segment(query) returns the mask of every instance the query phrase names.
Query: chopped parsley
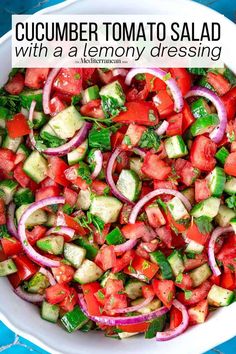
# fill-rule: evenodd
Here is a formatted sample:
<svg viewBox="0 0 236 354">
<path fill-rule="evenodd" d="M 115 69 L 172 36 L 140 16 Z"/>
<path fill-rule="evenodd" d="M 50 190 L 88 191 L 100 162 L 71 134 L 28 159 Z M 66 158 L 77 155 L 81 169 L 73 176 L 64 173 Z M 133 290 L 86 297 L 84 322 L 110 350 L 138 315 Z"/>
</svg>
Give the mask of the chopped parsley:
<svg viewBox="0 0 236 354">
<path fill-rule="evenodd" d="M 111 96 L 101 96 L 102 108 L 105 115 L 105 118 L 114 117 L 118 115 L 121 111 L 126 111 L 127 109 L 123 104 L 119 104 L 121 103 L 115 98 Z"/>
<path fill-rule="evenodd" d="M 83 95 L 80 94 L 72 96 L 71 103 L 72 105 L 76 105 L 77 104 L 81 101 L 82 97 L 82 96 Z"/>
<path fill-rule="evenodd" d="M 198 75 L 206 75 L 207 69 L 203 68 L 189 68 L 187 69 L 191 74 Z"/>
<path fill-rule="evenodd" d="M 78 176 L 80 176 L 87 184 L 91 184 L 92 182 L 91 177 L 91 173 L 89 168 L 88 165 L 81 161 L 77 170 Z"/>
<path fill-rule="evenodd" d="M 158 150 L 160 146 L 160 137 L 155 133 L 154 129 L 148 128 L 142 135 L 141 140 L 140 138 L 139 146 L 142 148 L 152 148 L 156 150 Z"/>
<path fill-rule="evenodd" d="M 127 135 L 126 134 L 123 140 L 124 144 L 128 145 L 126 146 L 131 146 L 132 145 L 130 137 Z"/>
<path fill-rule="evenodd" d="M 231 196 L 226 199 L 225 198 L 225 202 L 228 207 L 228 208 L 233 209 L 234 209 L 235 212 L 236 210 L 236 196 L 235 194 Z"/>
<path fill-rule="evenodd" d="M 188 290 L 185 290 L 184 293 L 185 299 L 187 300 L 191 299 L 192 295 L 192 291 Z"/>
<path fill-rule="evenodd" d="M 206 216 L 203 215 L 203 216 L 194 219 L 195 223 L 197 226 L 200 232 L 204 234 L 210 233 L 212 231 L 213 227 L 211 221 L 212 223 L 212 219 L 210 217 Z"/>
<path fill-rule="evenodd" d="M 74 209 L 74 207 L 70 206 L 72 205 L 66 204 L 62 206 L 64 207 L 62 208 L 63 212 L 64 213 L 68 215 L 72 214 Z"/>
</svg>

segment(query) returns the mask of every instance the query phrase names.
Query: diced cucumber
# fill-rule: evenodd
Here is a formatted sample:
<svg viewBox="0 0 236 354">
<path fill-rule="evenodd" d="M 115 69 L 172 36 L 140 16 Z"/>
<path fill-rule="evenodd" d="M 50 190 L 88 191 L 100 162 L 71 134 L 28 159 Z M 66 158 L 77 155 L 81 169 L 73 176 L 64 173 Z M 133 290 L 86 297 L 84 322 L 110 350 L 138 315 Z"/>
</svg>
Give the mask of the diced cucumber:
<svg viewBox="0 0 236 354">
<path fill-rule="evenodd" d="M 174 219 L 174 220 L 178 221 L 179 220 L 187 219 L 189 218 L 189 214 L 187 210 L 182 202 L 178 197 L 175 197 L 166 203 L 167 207 L 171 214 Z"/>
<path fill-rule="evenodd" d="M 12 201 L 14 193 L 15 193 L 18 186 L 18 184 L 14 181 L 9 179 L 5 179 L 7 180 L 0 181 L 0 191 L 2 191 L 2 197 L 4 201 L 7 205 Z"/>
<path fill-rule="evenodd" d="M 213 197 L 211 197 L 197 204 L 193 207 L 191 211 L 191 215 L 197 218 L 203 216 L 207 216 L 211 218 L 214 218 L 218 213 L 220 205 L 220 199 Z"/>
<path fill-rule="evenodd" d="M 67 160 L 69 165 L 73 165 L 77 163 L 82 160 L 85 156 L 87 152 L 88 148 L 88 140 L 86 139 L 81 145 L 74 150 L 68 153 L 67 156 Z"/>
<path fill-rule="evenodd" d="M 38 209 L 38 210 L 32 213 L 25 223 L 26 227 L 33 227 L 33 226 L 45 224 L 47 221 L 47 215 L 45 211 L 41 209 Z M 16 216 L 17 222 L 18 224 L 21 217 L 26 210 L 30 205 L 31 204 L 24 205 L 26 204 L 22 205 L 16 210 Z"/>
<path fill-rule="evenodd" d="M 125 102 L 125 96 L 122 87 L 119 82 L 118 80 L 116 81 L 115 81 L 102 87 L 99 93 L 102 99 L 104 97 L 108 98 L 111 97 L 116 100 L 119 105 L 122 106 Z"/>
<path fill-rule="evenodd" d="M 19 188 L 14 195 L 13 199 L 17 207 L 21 207 L 20 206 L 25 204 L 29 204 L 33 202 L 34 202 L 34 196 L 32 191 L 28 188 Z"/>
<path fill-rule="evenodd" d="M 117 276 L 109 270 L 107 271 L 100 277 L 99 282 L 100 280 L 100 285 L 103 287 L 105 287 L 108 280 L 110 279 L 114 280 L 118 280 Z"/>
<path fill-rule="evenodd" d="M 82 326 L 79 330 L 83 332 L 88 332 L 93 329 L 95 328 L 95 323 L 91 320 L 90 320 Z"/>
<path fill-rule="evenodd" d="M 178 274 L 183 272 L 185 267 L 184 266 L 183 260 L 181 255 L 178 250 L 174 250 L 171 254 L 167 259 L 170 265 L 175 276 L 179 275 Z"/>
<path fill-rule="evenodd" d="M 156 298 L 157 299 L 154 299 L 147 305 L 141 308 L 136 312 L 138 312 L 142 314 L 146 314 L 151 313 L 151 312 L 156 310 L 162 306 L 160 300 Z M 135 306 L 141 303 L 145 300 L 144 298 L 140 298 L 140 299 L 135 300 L 130 303 L 132 304 L 130 305 Z"/>
<path fill-rule="evenodd" d="M 235 297 L 233 291 L 226 289 L 216 285 L 213 285 L 210 290 L 208 294 L 207 298 L 209 305 L 217 307 L 226 306 L 230 305 L 233 301 Z"/>
<path fill-rule="evenodd" d="M 225 164 L 226 158 L 227 158 L 229 154 L 228 150 L 224 147 L 221 147 L 217 152 L 215 155 L 215 158 L 223 165 Z"/>
<path fill-rule="evenodd" d="M 92 243 L 90 243 L 88 239 L 84 237 L 80 237 L 74 241 L 74 243 L 80 246 L 86 250 L 86 258 L 90 259 L 88 260 L 93 260 L 96 256 L 98 252 L 98 247 Z"/>
<path fill-rule="evenodd" d="M 60 307 L 57 305 L 53 305 L 47 302 L 48 301 L 43 301 L 41 309 L 41 317 L 45 320 L 54 323 L 56 323 L 59 317 Z"/>
<path fill-rule="evenodd" d="M 52 227 L 56 225 L 56 215 L 52 213 L 48 213 L 47 216 L 47 221 L 43 224 L 48 227 Z"/>
<path fill-rule="evenodd" d="M 231 219 L 232 219 L 236 216 L 234 211 L 226 206 L 225 205 L 221 205 L 219 208 L 218 214 L 216 215 L 215 220 L 218 224 L 219 226 L 224 227 L 229 226 L 230 224 Z"/>
<path fill-rule="evenodd" d="M 85 284 L 96 281 L 96 280 L 100 278 L 103 273 L 102 269 L 98 267 L 95 263 L 87 259 L 85 259 L 81 265 L 77 270 L 74 275 L 74 280 L 80 283 L 81 284 Z"/>
<path fill-rule="evenodd" d="M 42 112 L 37 112 L 35 111 L 33 115 L 33 127 L 34 129 L 38 129 L 42 127 L 47 123 L 48 119 L 46 115 Z"/>
<path fill-rule="evenodd" d="M 79 329 L 89 320 L 84 314 L 81 309 L 77 306 L 71 311 L 66 313 L 61 319 L 62 324 L 63 324 L 69 333 L 75 332 L 75 331 Z"/>
<path fill-rule="evenodd" d="M 190 241 L 185 249 L 185 252 L 188 253 L 193 253 L 198 254 L 202 253 L 203 249 L 204 251 L 204 246 L 192 240 L 190 240 Z"/>
<path fill-rule="evenodd" d="M 42 136 L 42 137 L 46 135 L 45 133 L 46 133 L 53 136 L 57 137 L 57 134 L 56 133 L 49 124 L 45 124 L 47 125 L 44 125 L 40 132 L 40 136 Z"/>
<path fill-rule="evenodd" d="M 141 180 L 143 179 L 147 179 L 147 177 L 143 174 L 141 170 L 143 163 L 142 159 L 137 157 L 131 157 L 129 163 L 130 161 L 130 169 L 137 173 L 137 174 Z"/>
<path fill-rule="evenodd" d="M 86 104 L 92 100 L 97 99 L 100 97 L 99 94 L 99 87 L 96 85 L 89 87 L 82 92 L 82 103 L 85 104 Z"/>
<path fill-rule="evenodd" d="M 217 166 L 210 172 L 206 178 L 207 182 L 208 182 L 208 186 L 211 192 L 211 195 L 214 197 L 219 197 L 223 194 L 224 188 L 226 181 L 226 177 L 225 173 L 223 169 Z"/>
<path fill-rule="evenodd" d="M 129 279 L 125 286 L 125 292 L 130 299 L 134 300 L 141 297 L 142 295 L 142 288 L 145 284 L 145 283 L 135 279 Z"/>
<path fill-rule="evenodd" d="M 235 233 L 236 233 L 236 218 L 233 218 L 230 222 L 230 224 L 232 227 Z"/>
<path fill-rule="evenodd" d="M 107 151 L 111 150 L 111 130 L 108 128 L 104 128 L 102 129 L 91 129 L 89 132 L 88 139 L 88 143 L 90 148 L 97 148 L 102 150 L 103 151 Z"/>
<path fill-rule="evenodd" d="M 97 196 L 92 199 L 90 208 L 90 212 L 94 215 L 95 215 L 101 218 L 105 224 L 110 223 L 116 222 L 118 218 L 120 211 L 122 207 L 122 203 L 117 199 L 113 197 L 109 196 Z"/>
<path fill-rule="evenodd" d="M 170 158 L 178 158 L 184 156 L 188 154 L 188 151 L 186 146 L 183 140 L 182 136 L 178 135 L 167 138 L 164 143 L 167 155 Z"/>
<path fill-rule="evenodd" d="M 121 244 L 125 242 L 125 239 L 122 233 L 119 228 L 120 227 L 115 227 L 106 237 L 106 241 L 108 245 L 117 245 Z"/>
<path fill-rule="evenodd" d="M 197 268 L 196 268 L 190 272 L 190 275 L 193 282 L 193 286 L 196 287 L 200 286 L 203 282 L 207 280 L 212 274 L 212 273 L 208 264 L 206 263 L 204 264 L 203 264 Z"/>
<path fill-rule="evenodd" d="M 88 210 L 90 208 L 91 202 L 91 191 L 88 189 L 84 190 L 80 190 L 80 193 L 79 191 L 77 201 L 76 203 L 77 207 L 82 209 L 83 210 Z"/>
<path fill-rule="evenodd" d="M 125 339 L 139 334 L 139 332 L 118 332 L 118 335 L 120 339 Z"/>
<path fill-rule="evenodd" d="M 132 201 L 134 201 L 138 199 L 141 189 L 141 183 L 139 178 L 136 172 L 132 170 L 127 170 L 123 169 L 120 174 L 117 183 L 117 189 L 128 199 Z"/>
<path fill-rule="evenodd" d="M 172 269 L 169 262 L 167 260 L 165 256 L 160 250 L 153 252 L 150 253 L 150 258 L 151 262 L 156 263 L 158 264 L 160 269 L 162 278 L 165 279 L 172 279 L 173 277 Z"/>
<path fill-rule="evenodd" d="M 49 125 L 60 139 L 67 139 L 72 138 L 75 134 L 82 126 L 84 121 L 82 117 L 79 112 L 78 112 L 74 106 L 69 106 L 52 118 L 50 120 L 47 125 Z"/>
<path fill-rule="evenodd" d="M 228 179 L 225 184 L 224 189 L 224 190 L 226 193 L 231 195 L 232 194 L 236 194 L 236 178 L 232 177 Z"/>
<path fill-rule="evenodd" d="M 11 259 L 7 259 L 7 260 L 0 262 L 0 277 L 9 275 L 17 272 L 17 268 L 13 260 Z"/>
<path fill-rule="evenodd" d="M 23 161 L 25 161 L 28 156 L 29 156 L 31 151 L 29 151 L 31 150 L 27 148 L 24 144 L 20 144 L 18 150 L 17 148 L 16 154 L 20 154 L 25 156 L 24 157 Z"/>
<path fill-rule="evenodd" d="M 25 90 L 19 94 L 20 98 L 22 107 L 27 108 L 25 109 L 29 110 L 32 102 L 34 99 L 36 102 L 36 109 L 38 110 L 42 110 L 42 90 Z"/>
<path fill-rule="evenodd" d="M 211 110 L 209 106 L 204 98 L 199 98 L 191 104 L 191 110 L 195 118 L 199 118 L 204 117 L 210 114 L 211 112 Z"/>
<path fill-rule="evenodd" d="M 16 152 L 21 143 L 22 143 L 23 139 L 22 137 L 14 138 L 14 139 L 9 136 L 9 135 L 6 135 L 3 141 L 2 146 L 4 148 L 6 148 L 14 152 Z"/>
<path fill-rule="evenodd" d="M 214 92 L 215 92 L 214 88 L 209 84 L 205 76 L 202 76 L 198 83 L 199 86 L 205 87 Z"/>
<path fill-rule="evenodd" d="M 208 115 L 201 117 L 195 120 L 195 122 L 191 125 L 190 130 L 191 134 L 195 137 L 195 136 L 210 132 L 210 131 L 218 125 L 220 121 L 219 120 L 218 115 L 214 114 L 208 114 Z"/>
<path fill-rule="evenodd" d="M 47 174 L 48 164 L 46 159 L 37 151 L 33 151 L 30 155 L 25 161 L 23 167 L 24 172 L 33 180 L 37 183 L 41 182 L 46 178 Z"/>
<path fill-rule="evenodd" d="M 50 254 L 58 255 L 63 253 L 64 241 L 64 237 L 62 236 L 47 236 L 40 239 L 36 242 L 37 247 L 46 252 Z"/>
<path fill-rule="evenodd" d="M 39 272 L 37 272 L 30 280 L 28 283 L 28 287 L 27 288 L 28 292 L 33 293 L 43 294 L 46 288 L 50 286 L 50 284 L 48 278 L 43 274 Z"/>
<path fill-rule="evenodd" d="M 9 116 L 9 112 L 7 108 L 0 106 L 0 128 L 3 128 L 3 130 L 6 126 L 6 121 Z"/>
<path fill-rule="evenodd" d="M 86 250 L 83 248 L 72 243 L 65 243 L 64 248 L 64 255 L 65 259 L 69 261 L 75 268 L 79 268 L 83 261 L 84 261 L 86 254 Z"/>
</svg>

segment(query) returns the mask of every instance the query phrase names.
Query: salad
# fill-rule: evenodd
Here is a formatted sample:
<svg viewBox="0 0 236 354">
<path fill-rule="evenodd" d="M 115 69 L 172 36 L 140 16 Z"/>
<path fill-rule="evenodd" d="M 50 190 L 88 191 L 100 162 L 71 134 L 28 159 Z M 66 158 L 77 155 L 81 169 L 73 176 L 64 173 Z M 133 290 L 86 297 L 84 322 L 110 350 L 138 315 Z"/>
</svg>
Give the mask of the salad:
<svg viewBox="0 0 236 354">
<path fill-rule="evenodd" d="M 141 333 L 147 338 L 154 338 L 158 341 L 169 340 L 184 332 L 189 326 L 203 323 L 210 312 L 219 307 L 230 305 L 235 300 L 236 276 L 236 78 L 228 68 L 218 69 L 172 69 L 149 68 L 137 69 L 87 69 L 73 68 L 49 69 L 29 68 L 25 70 L 14 68 L 0 94 L 0 276 L 7 276 L 15 293 L 21 298 L 38 306 L 42 319 L 55 323 L 60 321 L 68 332 L 102 330 L 107 337 L 124 338 Z"/>
</svg>

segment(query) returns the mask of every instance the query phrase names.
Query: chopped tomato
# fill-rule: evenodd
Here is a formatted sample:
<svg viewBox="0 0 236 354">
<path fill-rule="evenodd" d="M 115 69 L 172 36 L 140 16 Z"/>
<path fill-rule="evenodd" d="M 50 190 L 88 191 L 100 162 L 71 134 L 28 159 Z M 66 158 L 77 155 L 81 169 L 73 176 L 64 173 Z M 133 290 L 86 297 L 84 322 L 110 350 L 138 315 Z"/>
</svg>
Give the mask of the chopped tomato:
<svg viewBox="0 0 236 354">
<path fill-rule="evenodd" d="M 48 176 L 52 179 L 57 183 L 65 187 L 69 185 L 69 183 L 64 174 L 64 172 L 68 167 L 68 165 L 60 158 L 56 156 L 54 156 L 48 158 L 49 164 L 48 172 Z"/>
<path fill-rule="evenodd" d="M 3 148 L 0 148 L 0 170 L 1 170 L 7 173 L 13 170 L 14 166 L 15 158 L 16 156 L 11 150 Z"/>
<path fill-rule="evenodd" d="M 73 95 L 79 95 L 82 89 L 82 69 L 80 68 L 62 68 L 54 81 L 53 86 L 54 90 L 61 93 Z"/>
<path fill-rule="evenodd" d="M 30 279 L 38 270 L 39 269 L 27 256 L 20 254 L 19 255 L 13 256 L 13 260 L 17 268 L 17 273 L 15 273 L 9 276 L 9 279 L 11 283 L 14 288 L 18 287 L 22 281 Z"/>
<path fill-rule="evenodd" d="M 173 113 L 174 109 L 174 103 L 172 99 L 166 90 L 161 90 L 153 97 L 153 101 L 156 107 L 161 118 L 164 118 L 168 116 Z"/>
<path fill-rule="evenodd" d="M 154 189 L 172 189 L 177 190 L 177 188 L 176 184 L 171 181 L 166 181 L 154 180 Z M 169 197 L 172 198 L 172 197 L 173 196 Z M 166 196 L 168 195 L 163 195 Z"/>
<path fill-rule="evenodd" d="M 183 114 L 181 113 L 179 113 L 167 118 L 167 122 L 169 123 L 168 127 L 166 131 L 166 134 L 167 136 L 182 135 L 182 130 L 183 130 L 182 126 L 183 122 Z"/>
<path fill-rule="evenodd" d="M 149 281 L 154 277 L 157 272 L 159 268 L 157 264 L 152 263 L 143 258 L 139 256 L 135 256 L 131 263 L 124 271 L 127 274 L 144 281 Z"/>
<path fill-rule="evenodd" d="M 99 196 L 106 194 L 107 191 L 109 191 L 109 186 L 105 182 L 98 180 L 93 180 L 92 183 L 92 191 L 98 195 L 101 195 Z"/>
<path fill-rule="evenodd" d="M 165 226 L 158 228 L 156 231 L 157 235 L 164 244 L 169 248 L 173 247 L 172 246 L 172 233 L 170 227 L 166 226 Z"/>
<path fill-rule="evenodd" d="M 181 324 L 182 320 L 182 312 L 178 309 L 176 307 L 172 306 L 170 310 L 170 330 L 171 330 L 177 327 Z"/>
<path fill-rule="evenodd" d="M 65 187 L 64 190 L 65 203 L 68 204 L 73 207 L 76 203 L 78 198 L 78 194 L 73 190 L 67 187 Z"/>
<path fill-rule="evenodd" d="M 236 87 L 233 88 L 220 98 L 224 105 L 226 109 L 227 117 L 228 120 L 230 120 L 234 118 L 236 114 Z"/>
<path fill-rule="evenodd" d="M 159 228 L 161 226 L 166 224 L 166 221 L 161 210 L 158 206 L 157 204 L 152 204 L 145 208 L 146 215 L 147 214 L 149 224 L 153 227 L 155 228 Z"/>
<path fill-rule="evenodd" d="M 105 288 L 101 288 L 103 289 L 99 289 L 97 293 L 94 294 L 94 295 L 96 299 L 99 303 L 100 304 L 103 306 L 104 306 L 107 300 L 106 297 L 106 293 Z"/>
<path fill-rule="evenodd" d="M 121 229 L 123 235 L 128 239 L 135 239 L 142 238 L 146 240 L 147 241 L 149 241 L 150 238 L 153 239 L 157 236 L 156 235 L 154 231 L 147 225 L 144 222 L 138 221 L 136 223 L 132 224 L 128 224 L 123 227 L 122 230 Z"/>
<path fill-rule="evenodd" d="M 185 293 L 183 292 L 178 294 L 177 297 L 178 300 L 185 305 L 189 306 L 194 305 L 203 300 L 206 298 L 211 287 L 211 283 L 208 281 L 206 281 L 198 287 L 191 290 L 191 293 Z"/>
<path fill-rule="evenodd" d="M 8 238 L 2 238 L 1 241 L 2 248 L 4 252 L 7 257 L 12 257 L 10 256 L 16 255 L 21 252 L 22 252 L 22 246 L 20 241 L 19 241 L 14 237 L 10 237 Z"/>
<path fill-rule="evenodd" d="M 171 171 L 171 167 L 164 161 L 159 159 L 158 155 L 154 154 L 148 152 L 146 155 L 141 169 L 144 174 L 151 178 L 161 180 L 165 180 L 170 175 Z"/>
<path fill-rule="evenodd" d="M 4 88 L 9 94 L 13 95 L 17 95 L 21 93 L 24 87 L 24 78 L 23 74 L 22 74 L 18 72 L 18 73 L 11 78 L 7 83 L 8 84 L 5 84 Z"/>
<path fill-rule="evenodd" d="M 190 89 L 192 81 L 192 79 L 191 75 L 186 69 L 182 68 L 172 68 L 170 69 L 171 77 L 174 78 L 176 80 L 179 87 L 181 91 L 183 96 L 185 96 Z"/>
<path fill-rule="evenodd" d="M 4 200 L 0 198 L 0 225 L 2 225 L 6 224 L 6 220 L 5 209 L 5 205 Z"/>
<path fill-rule="evenodd" d="M 18 164 L 14 170 L 14 177 L 16 180 L 21 186 L 21 187 L 25 187 L 24 188 L 28 186 L 31 179 L 29 178 L 23 170 L 23 162 L 22 162 Z"/>
<path fill-rule="evenodd" d="M 94 68 L 84 68 L 83 67 L 82 72 L 83 81 L 87 81 L 91 78 L 94 73 L 96 69 Z"/>
<path fill-rule="evenodd" d="M 128 204 L 124 204 L 121 210 L 120 215 L 120 220 L 119 220 L 121 225 L 126 224 L 129 222 L 129 217 L 132 210 L 132 206 Z"/>
<path fill-rule="evenodd" d="M 105 246 L 105 247 L 100 249 L 95 259 L 95 263 L 101 268 L 105 271 L 114 267 L 116 263 L 116 255 L 114 250 L 114 246 Z"/>
<path fill-rule="evenodd" d="M 127 102 L 134 101 L 142 101 L 146 99 L 149 93 L 149 91 L 147 85 L 144 85 L 141 89 L 135 88 L 137 87 L 132 88 L 127 92 L 126 97 Z"/>
<path fill-rule="evenodd" d="M 37 190 L 35 194 L 35 200 L 38 201 L 46 198 L 58 196 L 60 195 L 60 190 L 59 186 L 46 186 L 48 187 L 44 187 Z"/>
<path fill-rule="evenodd" d="M 126 146 L 130 147 L 138 145 L 139 142 L 143 134 L 146 130 L 146 127 L 140 125 L 134 124 L 129 124 L 128 128 L 125 135 L 123 142 L 123 145 Z"/>
<path fill-rule="evenodd" d="M 197 136 L 193 142 L 190 152 L 190 159 L 194 167 L 198 168 L 202 171 L 211 171 L 215 167 L 216 161 L 214 157 L 216 152 L 217 147 L 215 143 L 210 139 L 206 137 L 201 135 L 202 136 Z"/>
<path fill-rule="evenodd" d="M 231 152 L 233 153 L 230 153 L 226 159 L 224 167 L 225 174 L 226 173 L 229 175 L 236 177 L 236 152 Z"/>
<path fill-rule="evenodd" d="M 62 264 L 58 267 L 54 267 L 52 268 L 52 272 L 54 276 L 54 277 L 59 284 L 66 283 L 72 281 L 75 271 L 73 267 L 69 265 L 65 264 Z"/>
<path fill-rule="evenodd" d="M 206 78 L 208 82 L 214 89 L 217 93 L 217 94 L 221 96 L 227 93 L 231 88 L 231 86 L 227 79 L 224 78 L 221 74 L 217 74 L 209 71 L 207 74 Z"/>
<path fill-rule="evenodd" d="M 184 290 L 189 290 L 193 287 L 193 283 L 192 279 L 190 275 L 186 273 L 187 274 L 181 274 L 179 278 L 177 278 L 176 282 L 175 280 L 175 285 L 180 288 Z"/>
<path fill-rule="evenodd" d="M 217 255 L 217 259 L 219 259 L 221 261 L 223 261 L 225 257 L 229 256 L 235 253 L 236 243 L 236 235 L 233 233 L 229 234 L 228 234 L 226 239 L 224 242 L 223 246 L 220 250 L 220 251 Z"/>
<path fill-rule="evenodd" d="M 210 282 L 216 285 L 220 286 L 220 276 L 211 275 L 210 279 L 209 277 Z"/>
<path fill-rule="evenodd" d="M 54 186 L 58 186 L 58 184 L 52 179 L 48 177 L 44 179 L 40 184 L 41 187 L 44 188 L 42 187 Z"/>
<path fill-rule="evenodd" d="M 129 265 L 131 263 L 135 256 L 135 254 L 134 250 L 129 250 L 124 253 L 121 258 L 117 258 L 116 261 L 116 263 L 112 270 L 113 273 L 115 273 L 119 272 Z"/>
<path fill-rule="evenodd" d="M 142 293 L 144 298 L 149 298 L 155 295 L 155 293 L 152 285 L 146 285 L 142 286 Z"/>
<path fill-rule="evenodd" d="M 205 322 L 206 318 L 208 314 L 208 301 L 206 300 L 202 300 L 193 307 L 189 308 L 188 311 L 189 317 L 189 321 L 190 325 L 193 325 Z"/>
<path fill-rule="evenodd" d="M 99 302 L 97 300 L 95 296 L 95 295 L 98 291 L 102 289 L 99 283 L 100 282 L 93 282 L 91 283 L 90 283 L 82 285 L 81 286 L 84 296 L 88 311 L 91 316 L 96 316 L 96 315 L 100 316 L 101 315 Z"/>
<path fill-rule="evenodd" d="M 102 231 L 97 230 L 92 223 L 90 226 L 90 227 L 93 231 L 93 236 L 94 242 L 98 244 L 98 245 L 102 245 L 104 244 L 106 240 L 106 236 L 109 232 L 111 224 L 109 223 L 107 224 L 105 224 L 104 227 Z"/>
<path fill-rule="evenodd" d="M 227 271 L 226 271 L 221 275 L 220 286 L 226 289 L 231 290 L 233 291 L 236 287 L 236 278 L 235 274 L 228 269 Z"/>
<path fill-rule="evenodd" d="M 69 292 L 63 301 L 59 303 L 60 308 L 66 312 L 72 311 L 77 303 L 78 302 L 77 297 L 78 299 L 78 295 L 75 289 L 74 288 L 70 288 Z"/>
<path fill-rule="evenodd" d="M 169 210 L 166 215 L 167 215 L 167 218 L 169 225 L 179 232 L 182 232 L 186 230 L 186 226 L 184 224 L 176 222 L 170 213 Z"/>
<path fill-rule="evenodd" d="M 186 237 L 189 239 L 194 241 L 198 243 L 198 244 L 205 245 L 205 244 L 209 237 L 209 233 L 202 233 L 199 229 L 197 225 L 192 221 L 190 226 L 186 231 Z"/>
<path fill-rule="evenodd" d="M 166 83 L 162 80 L 157 77 L 154 76 L 150 74 L 146 73 L 145 75 L 147 88 L 149 92 L 154 92 L 162 90 L 166 90 Z"/>
<path fill-rule="evenodd" d="M 123 281 L 121 280 L 109 278 L 106 283 L 105 286 L 105 292 L 106 296 L 108 296 L 116 294 L 124 290 Z"/>
<path fill-rule="evenodd" d="M 171 280 L 162 280 L 154 279 L 152 282 L 153 289 L 156 295 L 166 307 L 170 308 L 172 305 L 173 301 L 175 297 L 175 285 L 173 281 Z"/>
<path fill-rule="evenodd" d="M 33 89 L 38 89 L 42 88 L 46 80 L 49 73 L 49 69 L 47 68 L 28 68 L 26 69 L 25 78 L 25 86 L 26 86 Z"/>
<path fill-rule="evenodd" d="M 195 198 L 196 202 L 199 202 L 208 198 L 211 196 L 211 193 L 206 179 L 197 179 L 195 182 Z"/>
<path fill-rule="evenodd" d="M 126 151 L 122 151 L 119 155 L 116 160 L 115 167 L 115 173 L 116 171 L 119 175 L 123 169 L 128 169 L 129 167 L 129 161 L 130 163 L 128 155 Z"/>
<path fill-rule="evenodd" d="M 183 132 L 185 132 L 192 124 L 195 120 L 195 119 L 188 104 L 185 102 L 184 101 L 184 106 L 182 112 L 183 116 L 182 127 Z"/>
<path fill-rule="evenodd" d="M 62 213 L 62 215 L 64 219 L 65 224 L 69 227 L 74 229 L 78 235 L 82 236 L 86 235 L 87 232 L 85 230 L 82 226 L 73 219 L 74 218 L 64 213 Z"/>
<path fill-rule="evenodd" d="M 64 300 L 70 292 L 70 288 L 65 284 L 57 284 L 47 288 L 45 292 L 46 298 L 47 301 L 51 304 L 58 304 Z"/>
<path fill-rule="evenodd" d="M 192 163 L 188 161 L 181 158 L 177 159 L 174 166 L 177 174 L 180 178 L 180 181 L 187 186 L 188 186 L 192 185 L 195 180 L 198 176 L 200 171 L 191 164 Z"/>
<path fill-rule="evenodd" d="M 128 102 L 124 105 L 127 109 L 126 111 L 122 111 L 119 115 L 113 118 L 113 121 L 126 124 L 133 123 L 150 126 L 154 126 L 154 125 L 158 124 L 158 114 L 154 104 L 151 102 L 138 102 L 132 101 L 134 102 Z"/>
<path fill-rule="evenodd" d="M 84 116 L 86 116 L 96 118 L 104 118 L 104 113 L 102 109 L 101 102 L 101 100 L 99 99 L 94 99 L 96 100 L 91 100 L 91 101 L 84 105 L 80 108 L 80 113 Z"/>
<path fill-rule="evenodd" d="M 111 143 L 112 149 L 114 149 L 120 145 L 121 145 L 122 142 L 124 137 L 124 134 L 118 131 L 114 133 L 111 136 Z"/>
<path fill-rule="evenodd" d="M 105 303 L 104 310 L 109 312 L 110 311 L 114 309 L 119 309 L 126 308 L 127 306 L 127 298 L 125 294 L 113 294 L 107 299 Z"/>
<path fill-rule="evenodd" d="M 27 239 L 30 244 L 33 245 L 40 239 L 44 237 L 46 233 L 47 229 L 46 227 L 40 225 L 36 225 L 32 230 L 26 230 Z"/>
<path fill-rule="evenodd" d="M 208 262 L 208 259 L 206 254 L 204 253 L 200 253 L 202 254 L 197 254 L 194 259 L 186 258 L 184 260 L 185 271 L 189 271 L 196 268 L 205 263 Z"/>
<path fill-rule="evenodd" d="M 50 111 L 51 116 L 53 116 L 57 114 L 63 110 L 67 107 L 66 104 L 65 104 L 60 100 L 58 96 L 54 96 L 50 101 L 49 106 L 50 104 Z"/>
<path fill-rule="evenodd" d="M 124 332 L 133 333 L 141 333 L 146 332 L 149 326 L 149 322 L 145 322 L 143 323 L 134 324 L 126 325 L 120 325 L 116 327 Z"/>
</svg>

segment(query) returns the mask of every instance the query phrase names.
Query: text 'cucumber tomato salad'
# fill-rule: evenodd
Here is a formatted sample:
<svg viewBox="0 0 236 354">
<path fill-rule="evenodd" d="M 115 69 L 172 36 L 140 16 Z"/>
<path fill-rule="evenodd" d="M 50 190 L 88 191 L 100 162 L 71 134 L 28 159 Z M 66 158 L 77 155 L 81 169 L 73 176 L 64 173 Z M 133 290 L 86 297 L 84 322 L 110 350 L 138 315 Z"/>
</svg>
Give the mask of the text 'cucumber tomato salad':
<svg viewBox="0 0 236 354">
<path fill-rule="evenodd" d="M 229 69 L 112 69 L 32 69 L 14 69 L 9 75 L 9 80 L 0 93 L 0 245 L 0 276 L 7 276 L 16 294 L 25 300 L 37 304 L 43 319 L 55 323 L 60 321 L 68 332 L 102 330 L 107 337 L 124 338 L 141 333 L 147 338 L 156 337 L 157 341 L 170 340 L 183 332 L 190 326 L 204 322 L 211 310 L 233 303 L 236 281 L 236 78 Z"/>
</svg>

